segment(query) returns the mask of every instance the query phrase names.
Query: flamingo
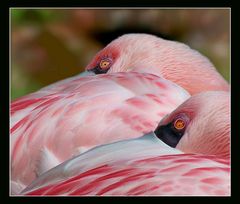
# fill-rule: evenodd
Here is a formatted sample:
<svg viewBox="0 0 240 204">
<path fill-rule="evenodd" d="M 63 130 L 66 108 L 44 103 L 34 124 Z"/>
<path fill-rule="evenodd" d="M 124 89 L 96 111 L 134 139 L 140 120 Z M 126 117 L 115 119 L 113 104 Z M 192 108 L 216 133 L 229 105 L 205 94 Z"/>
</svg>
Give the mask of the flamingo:
<svg viewBox="0 0 240 204">
<path fill-rule="evenodd" d="M 229 90 L 229 86 L 225 79 L 217 72 L 213 64 L 204 56 L 197 51 L 182 43 L 163 39 L 153 35 L 147 34 L 125 34 L 114 40 L 101 50 L 100 50 L 86 67 L 86 73 L 91 72 L 97 74 L 117 72 L 125 72 L 134 71 L 144 73 L 151 73 L 169 80 L 179 85 L 189 92 L 192 95 L 200 92 L 212 90 L 222 90 L 227 91 Z"/>
<path fill-rule="evenodd" d="M 104 195 L 217 195 L 230 195 L 230 169 L 229 165 L 230 149 L 230 132 L 229 93 L 222 91 L 210 91 L 194 95 L 188 99 L 175 110 L 161 120 L 155 131 L 138 138 L 124 140 L 109 144 L 98 146 L 63 163 L 43 174 L 22 191 L 22 195 Z"/>
<path fill-rule="evenodd" d="M 133 138 L 152 130 L 156 127 L 160 119 L 173 110 L 190 96 L 185 90 L 170 81 L 163 79 L 151 74 L 143 74 L 135 72 L 127 73 L 114 73 L 101 75 L 81 77 L 77 76 L 67 80 L 59 82 L 53 86 L 47 87 L 11 103 L 11 175 L 13 194 L 18 192 L 43 172 L 84 151 L 98 145 L 127 138 Z"/>
<path fill-rule="evenodd" d="M 42 173 L 64 161 L 97 145 L 116 141 L 126 138 L 134 138 L 154 129 L 159 121 L 189 97 L 188 93 L 193 94 L 207 90 L 228 90 L 228 84 L 220 75 L 209 61 L 199 53 L 180 43 L 164 40 L 151 35 L 143 34 L 129 34 L 118 38 L 97 54 L 94 58 L 86 67 L 86 72 L 53 84 L 31 94 L 11 102 L 11 188 L 13 194 L 17 193 Z"/>
</svg>

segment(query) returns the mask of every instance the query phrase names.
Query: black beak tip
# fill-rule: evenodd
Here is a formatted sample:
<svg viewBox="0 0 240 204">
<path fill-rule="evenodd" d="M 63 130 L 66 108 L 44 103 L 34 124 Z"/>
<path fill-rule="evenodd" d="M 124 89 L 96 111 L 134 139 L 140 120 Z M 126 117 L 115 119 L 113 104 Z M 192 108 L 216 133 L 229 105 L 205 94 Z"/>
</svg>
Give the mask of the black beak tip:
<svg viewBox="0 0 240 204">
<path fill-rule="evenodd" d="M 181 138 L 183 134 L 184 133 L 174 131 L 172 128 L 172 124 L 170 122 L 169 124 L 160 126 L 157 127 L 154 132 L 157 137 L 166 144 L 174 148 L 176 147 Z"/>
</svg>

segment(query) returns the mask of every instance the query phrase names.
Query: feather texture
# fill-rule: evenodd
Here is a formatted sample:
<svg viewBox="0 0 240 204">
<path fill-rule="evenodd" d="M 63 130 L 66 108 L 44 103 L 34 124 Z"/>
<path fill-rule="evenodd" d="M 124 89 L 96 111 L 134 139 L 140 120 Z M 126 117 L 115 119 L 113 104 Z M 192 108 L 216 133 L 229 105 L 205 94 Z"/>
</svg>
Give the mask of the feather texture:
<svg viewBox="0 0 240 204">
<path fill-rule="evenodd" d="M 26 185 L 37 177 L 36 172 L 42 172 L 39 168 L 41 167 L 42 153 L 43 149 L 47 148 L 55 159 L 62 162 L 94 146 L 120 140 L 126 138 L 133 138 L 154 130 L 161 118 L 170 112 L 190 96 L 185 90 L 169 81 L 151 74 L 132 73 L 121 73 L 84 77 L 77 76 L 56 83 L 15 101 L 11 105 L 11 179 Z"/>
<path fill-rule="evenodd" d="M 229 195 L 230 191 L 229 182 L 230 184 L 230 170 L 228 161 L 212 156 L 189 154 L 185 154 L 164 144 L 152 133 L 136 139 L 126 140 L 107 145 L 100 146 L 66 162 L 47 172 L 34 181 L 31 185 L 24 190 L 23 194 L 28 195 L 127 195 Z"/>
</svg>

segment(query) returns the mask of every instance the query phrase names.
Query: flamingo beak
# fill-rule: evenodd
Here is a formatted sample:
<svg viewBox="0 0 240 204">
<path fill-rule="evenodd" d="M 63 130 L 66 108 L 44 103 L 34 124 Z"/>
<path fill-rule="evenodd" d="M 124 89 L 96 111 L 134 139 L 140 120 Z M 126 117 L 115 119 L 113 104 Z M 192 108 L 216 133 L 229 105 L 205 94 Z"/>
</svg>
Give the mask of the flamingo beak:
<svg viewBox="0 0 240 204">
<path fill-rule="evenodd" d="M 94 68 L 87 70 L 96 74 L 106 74 L 108 72 L 109 68 L 107 69 L 103 69 L 98 66 L 94 67 Z"/>
<path fill-rule="evenodd" d="M 165 125 L 158 126 L 154 132 L 154 133 L 156 136 L 158 138 L 166 144 L 173 148 L 175 148 L 179 142 L 182 137 L 184 133 L 185 132 L 177 132 L 173 130 L 172 125 L 170 122 L 169 124 Z"/>
</svg>

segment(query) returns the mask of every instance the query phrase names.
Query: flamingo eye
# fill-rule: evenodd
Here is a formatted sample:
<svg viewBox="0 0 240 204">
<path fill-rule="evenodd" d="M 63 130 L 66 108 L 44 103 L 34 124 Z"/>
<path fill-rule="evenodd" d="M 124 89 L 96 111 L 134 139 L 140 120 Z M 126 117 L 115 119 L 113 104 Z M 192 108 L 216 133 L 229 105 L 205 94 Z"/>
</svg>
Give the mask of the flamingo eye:
<svg viewBox="0 0 240 204">
<path fill-rule="evenodd" d="M 87 70 L 93 72 L 96 74 L 103 74 L 107 73 L 111 66 L 113 61 L 112 60 L 111 58 L 103 58 L 105 59 L 101 59 L 101 61 L 97 63 L 95 67 L 90 69 Z"/>
<path fill-rule="evenodd" d="M 177 130 L 181 130 L 185 128 L 186 124 L 184 120 L 179 118 L 180 119 L 175 120 L 174 124 L 174 128 Z"/>
<path fill-rule="evenodd" d="M 99 66 L 101 69 L 108 69 L 111 65 L 111 61 L 108 59 L 104 59 L 100 61 Z"/>
</svg>

